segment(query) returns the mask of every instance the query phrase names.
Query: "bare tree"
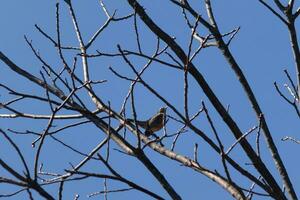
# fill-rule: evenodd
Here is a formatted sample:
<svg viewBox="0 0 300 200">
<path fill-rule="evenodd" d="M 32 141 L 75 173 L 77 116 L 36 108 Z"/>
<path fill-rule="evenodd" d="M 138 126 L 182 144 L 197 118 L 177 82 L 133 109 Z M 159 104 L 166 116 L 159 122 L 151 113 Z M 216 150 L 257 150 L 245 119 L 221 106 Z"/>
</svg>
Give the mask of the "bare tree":
<svg viewBox="0 0 300 200">
<path fill-rule="evenodd" d="M 35 57 L 41 63 L 40 74 L 29 73 L 21 64 L 16 63 L 3 52 L 0 52 L 0 58 L 3 64 L 15 73 L 28 80 L 32 87 L 37 86 L 43 89 L 43 95 L 38 91 L 25 92 L 19 91 L 9 85 L 0 83 L 1 93 L 11 99 L 1 103 L 1 118 L 43 121 L 47 119 L 47 125 L 40 131 L 26 130 L 15 127 L 6 130 L 0 129 L 0 133 L 6 141 L 17 153 L 19 160 L 12 164 L 0 157 L 0 164 L 5 173 L 0 175 L 0 183 L 16 186 L 16 192 L 0 194 L 0 197 L 14 197 L 20 193 L 27 192 L 29 199 L 35 199 L 34 191 L 46 199 L 65 199 L 66 193 L 64 189 L 68 184 L 76 184 L 83 180 L 93 180 L 102 187 L 98 180 L 103 180 L 103 190 L 92 192 L 89 196 L 103 195 L 106 200 L 109 193 L 122 192 L 133 190 L 143 193 L 153 199 L 183 199 L 179 191 L 160 168 L 152 159 L 152 152 L 158 153 L 160 159 L 175 160 L 169 165 L 181 165 L 193 170 L 194 174 L 200 174 L 216 183 L 216 186 L 221 187 L 235 199 L 252 199 L 256 197 L 266 197 L 279 200 L 298 199 L 295 189 L 269 128 L 269 123 L 265 118 L 264 113 L 240 65 L 229 47 L 239 32 L 240 26 L 227 33 L 220 29 L 210 0 L 205 0 L 204 5 L 207 14 L 198 12 L 195 5 L 186 0 L 169 0 L 169 8 L 183 17 L 186 26 L 181 29 L 187 29 L 190 33 L 186 38 L 186 48 L 159 25 L 159 21 L 152 19 L 147 10 L 137 0 L 127 0 L 126 4 L 131 8 L 131 12 L 122 16 L 106 7 L 103 1 L 99 0 L 99 5 L 107 19 L 91 38 L 87 39 L 83 36 L 86 31 L 81 28 L 71 0 L 65 0 L 62 6 L 68 7 L 77 39 L 77 45 L 63 45 L 60 4 L 56 3 L 56 37 L 51 36 L 48 31 L 39 25 L 34 25 L 38 32 L 56 48 L 58 57 L 55 67 L 39 52 L 32 41 L 25 35 L 25 40 Z M 219 50 L 234 73 L 256 117 L 256 123 L 245 132 L 211 86 L 195 60 L 209 47 Z M 296 69 L 295 76 L 284 70 L 288 82 L 285 86 L 289 96 L 285 94 L 275 81 L 275 91 L 294 109 L 296 121 L 300 118 L 299 105 L 300 55 L 295 22 L 299 15 L 300 9 L 294 9 L 295 0 L 291 0 L 285 5 L 278 0 L 274 0 L 272 5 L 262 0 L 257 1 L 283 22 L 289 33 Z M 154 86 L 156 78 L 149 79 L 145 76 L 152 66 L 157 64 L 170 71 L 174 70 L 182 76 L 182 87 L 179 91 L 183 98 L 182 105 L 177 104 Z M 136 50 L 130 50 L 119 44 L 110 44 L 115 51 L 99 50 L 92 49 L 103 32 L 109 31 L 112 26 L 120 26 L 125 23 L 131 23 L 130 29 L 135 38 Z M 135 181 L 118 172 L 118 165 L 122 164 L 111 161 L 112 154 L 125 159 L 136 159 L 160 184 L 161 192 L 153 191 L 144 184 Z M 81 143 L 86 147 L 84 151 L 78 149 L 58 136 L 71 129 L 80 131 L 81 126 L 94 126 L 101 139 L 96 146 L 86 143 Z M 140 116 L 136 94 L 142 88 L 144 94 L 152 94 L 157 102 L 168 109 L 162 108 L 158 114 L 142 122 Z M 52 140 L 81 157 L 80 162 L 76 157 L 61 161 L 57 156 L 58 170 L 44 168 L 48 163 L 44 157 L 51 148 L 45 142 Z M 122 102 L 117 105 L 113 100 L 97 89 L 103 85 L 110 86 L 110 80 L 117 79 L 130 85 Z M 122 61 L 124 66 L 116 68 L 113 64 L 108 67 L 110 75 L 108 80 L 94 74 L 100 71 L 92 66 L 95 60 L 100 63 L 106 59 Z M 199 142 L 206 145 L 209 150 L 216 153 L 214 159 L 219 161 L 222 167 L 200 161 L 203 152 L 199 152 Z M 34 159 L 26 159 L 23 148 L 14 139 L 25 136 L 33 139 L 31 144 L 34 151 Z M 26 113 L 21 106 L 24 101 L 41 104 L 45 109 L 40 113 Z M 149 30 L 152 34 L 152 38 L 146 38 L 156 44 L 153 49 L 143 45 L 144 36 L 141 29 Z M 265 147 L 273 160 L 273 164 L 268 163 L 266 158 L 261 155 L 261 137 L 265 142 Z M 179 144 L 184 138 L 193 156 L 186 155 Z M 195 102 L 194 94 L 203 92 L 207 100 Z M 120 184 L 125 187 L 114 189 L 108 185 L 108 181 Z M 200 126 L 197 122 L 201 116 L 205 117 L 207 127 Z M 238 148 L 242 157 L 235 157 L 232 152 Z M 234 137 L 234 142 L 225 139 L 227 132 Z M 52 185 L 57 186 L 56 193 L 46 187 Z M 297 139 L 287 136 L 283 140 L 289 139 L 298 143 Z M 103 173 L 95 170 L 99 166 L 105 169 Z M 80 199 L 79 195 L 74 192 L 74 199 Z M 144 98 L 150 105 L 152 100 Z M 276 168 L 277 172 L 271 170 L 272 166 Z M 65 163 L 71 163 L 67 169 Z M 250 139 L 253 134 L 256 140 Z M 242 116 L 248 119 L 252 116 Z M 198 110 L 193 109 L 197 104 Z M 163 191 L 169 195 L 164 196 Z"/>
</svg>

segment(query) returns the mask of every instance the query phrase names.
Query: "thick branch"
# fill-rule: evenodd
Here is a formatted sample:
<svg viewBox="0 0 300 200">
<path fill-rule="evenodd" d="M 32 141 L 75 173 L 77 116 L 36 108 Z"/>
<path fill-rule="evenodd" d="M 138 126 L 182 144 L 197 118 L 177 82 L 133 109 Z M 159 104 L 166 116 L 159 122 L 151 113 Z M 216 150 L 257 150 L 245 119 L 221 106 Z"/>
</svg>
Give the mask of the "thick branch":
<svg viewBox="0 0 300 200">
<path fill-rule="evenodd" d="M 211 89 L 206 81 L 200 72 L 196 68 L 192 63 L 188 63 L 190 64 L 189 68 L 189 72 L 195 79 L 199 85 L 203 90 L 220 115 L 231 130 L 237 139 L 240 138 L 243 134 L 235 122 L 228 113 L 214 93 Z M 174 52 L 181 61 L 183 63 L 185 63 L 187 59 L 186 55 L 182 49 L 170 36 L 157 26 L 138 3 L 136 0 L 128 0 L 128 2 L 137 13 L 144 22 L 149 28 L 155 34 L 168 44 L 168 45 Z M 252 147 L 245 139 L 244 139 L 239 142 L 245 151 L 255 167 L 274 190 L 273 196 L 280 194 L 281 199 L 286 199 L 282 193 L 281 189 L 272 175 L 260 158 L 256 154 L 256 153 Z M 199 19 L 200 23 L 202 18 L 198 14 L 196 19 Z"/>
</svg>

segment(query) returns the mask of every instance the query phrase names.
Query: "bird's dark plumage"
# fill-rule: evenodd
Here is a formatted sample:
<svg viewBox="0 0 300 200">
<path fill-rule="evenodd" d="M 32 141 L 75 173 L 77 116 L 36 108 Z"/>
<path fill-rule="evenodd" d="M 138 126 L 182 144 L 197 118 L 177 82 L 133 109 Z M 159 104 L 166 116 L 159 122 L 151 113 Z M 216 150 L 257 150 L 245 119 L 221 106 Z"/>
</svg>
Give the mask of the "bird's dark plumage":
<svg viewBox="0 0 300 200">
<path fill-rule="evenodd" d="M 152 117 L 149 119 L 145 121 L 136 121 L 138 126 L 139 126 L 145 129 L 145 135 L 148 136 L 149 136 L 155 132 L 158 131 L 163 128 L 165 122 L 166 108 L 164 107 L 162 108 L 160 108 L 160 109 L 157 114 L 156 114 Z M 134 120 L 130 119 L 130 121 L 134 122 Z"/>
</svg>

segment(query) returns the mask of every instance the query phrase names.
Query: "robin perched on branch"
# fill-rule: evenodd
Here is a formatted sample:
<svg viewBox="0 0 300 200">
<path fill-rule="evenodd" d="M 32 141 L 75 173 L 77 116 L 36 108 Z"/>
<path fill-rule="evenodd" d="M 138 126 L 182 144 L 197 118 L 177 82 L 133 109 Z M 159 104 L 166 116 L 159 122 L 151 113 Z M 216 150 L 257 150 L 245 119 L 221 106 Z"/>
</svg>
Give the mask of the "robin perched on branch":
<svg viewBox="0 0 300 200">
<path fill-rule="evenodd" d="M 166 114 L 166 107 L 162 107 L 156 114 L 149 119 L 145 121 L 140 121 L 136 120 L 137 125 L 145 129 L 145 135 L 148 136 L 149 136 L 155 132 L 156 132 L 163 128 L 165 122 Z M 134 123 L 134 120 L 132 119 L 130 119 L 128 120 Z"/>
</svg>

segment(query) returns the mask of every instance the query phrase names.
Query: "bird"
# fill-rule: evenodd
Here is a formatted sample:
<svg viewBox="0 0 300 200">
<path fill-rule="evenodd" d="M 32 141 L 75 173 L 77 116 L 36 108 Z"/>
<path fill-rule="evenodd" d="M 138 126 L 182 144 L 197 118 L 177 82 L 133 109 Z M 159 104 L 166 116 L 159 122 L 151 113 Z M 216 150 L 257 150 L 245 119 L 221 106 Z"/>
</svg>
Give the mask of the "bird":
<svg viewBox="0 0 300 200">
<path fill-rule="evenodd" d="M 142 121 L 136 120 L 137 125 L 144 129 L 145 129 L 145 135 L 148 137 L 153 134 L 153 133 L 158 131 L 162 129 L 165 123 L 166 113 L 166 107 L 161 107 L 158 112 L 146 121 Z M 130 121 L 134 123 L 134 120 L 132 119 L 127 119 Z"/>
</svg>

